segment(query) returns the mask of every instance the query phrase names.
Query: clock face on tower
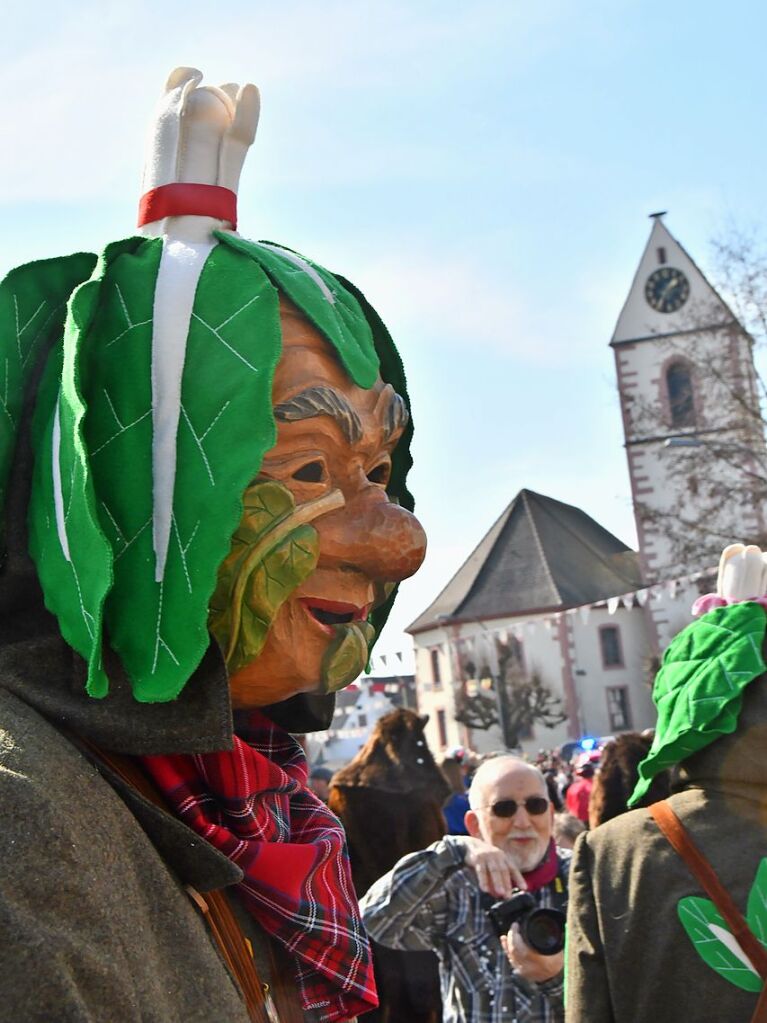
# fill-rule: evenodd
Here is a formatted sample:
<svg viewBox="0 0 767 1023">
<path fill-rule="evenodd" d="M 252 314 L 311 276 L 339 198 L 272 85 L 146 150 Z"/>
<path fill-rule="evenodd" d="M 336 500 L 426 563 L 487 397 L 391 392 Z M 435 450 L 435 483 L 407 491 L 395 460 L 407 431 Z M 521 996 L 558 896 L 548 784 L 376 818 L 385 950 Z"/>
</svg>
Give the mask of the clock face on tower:
<svg viewBox="0 0 767 1023">
<path fill-rule="evenodd" d="M 681 308 L 688 299 L 690 289 L 688 280 L 682 271 L 669 266 L 665 266 L 656 270 L 649 276 L 645 285 L 645 298 L 652 308 L 662 313 L 669 313 L 674 312 Z"/>
</svg>

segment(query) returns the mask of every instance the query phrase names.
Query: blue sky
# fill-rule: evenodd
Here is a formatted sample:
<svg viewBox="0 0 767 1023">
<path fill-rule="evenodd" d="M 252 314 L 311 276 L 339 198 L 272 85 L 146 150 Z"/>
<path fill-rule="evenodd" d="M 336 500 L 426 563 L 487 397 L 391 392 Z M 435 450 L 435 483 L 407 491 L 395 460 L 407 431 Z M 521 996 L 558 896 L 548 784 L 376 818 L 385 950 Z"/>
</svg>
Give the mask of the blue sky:
<svg viewBox="0 0 767 1023">
<path fill-rule="evenodd" d="M 433 598 L 517 491 L 524 486 L 578 505 L 632 545 L 635 541 L 609 339 L 649 231 L 648 213 L 667 208 L 667 226 L 705 269 L 711 240 L 732 223 L 762 231 L 765 220 L 764 40 L 767 36 L 767 6 L 758 3 L 544 2 L 294 2 L 232 1 L 214 15 L 210 4 L 42 2 L 6 10 L 0 49 L 0 152 L 0 270 L 31 258 L 100 246 L 133 231 L 146 124 L 168 72 L 180 63 L 200 67 L 209 83 L 253 80 L 262 90 L 262 118 L 239 190 L 242 233 L 285 243 L 353 279 L 377 307 L 397 341 L 409 373 L 416 428 L 412 484 L 431 547 L 422 573 L 404 587 L 381 651 L 403 648 L 402 628 Z"/>
</svg>

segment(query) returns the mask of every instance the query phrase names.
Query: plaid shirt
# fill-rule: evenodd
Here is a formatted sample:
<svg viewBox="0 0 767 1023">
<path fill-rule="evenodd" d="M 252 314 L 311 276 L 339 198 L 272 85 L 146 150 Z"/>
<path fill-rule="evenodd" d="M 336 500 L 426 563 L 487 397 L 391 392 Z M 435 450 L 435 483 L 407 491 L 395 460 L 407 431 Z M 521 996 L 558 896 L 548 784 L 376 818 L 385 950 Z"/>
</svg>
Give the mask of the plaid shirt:
<svg viewBox="0 0 767 1023">
<path fill-rule="evenodd" d="M 564 1019 L 562 974 L 538 984 L 527 982 L 513 971 L 487 917 L 488 898 L 479 889 L 474 871 L 464 865 L 465 847 L 458 837 L 448 836 L 424 850 L 403 857 L 391 872 L 377 881 L 360 902 L 364 921 L 370 936 L 385 946 L 406 950 L 434 950 L 440 962 L 444 1023 L 561 1023 Z M 552 885 L 534 892 L 540 906 L 552 906 Z M 571 855 L 570 850 L 557 850 L 561 876 L 566 877 Z"/>
</svg>

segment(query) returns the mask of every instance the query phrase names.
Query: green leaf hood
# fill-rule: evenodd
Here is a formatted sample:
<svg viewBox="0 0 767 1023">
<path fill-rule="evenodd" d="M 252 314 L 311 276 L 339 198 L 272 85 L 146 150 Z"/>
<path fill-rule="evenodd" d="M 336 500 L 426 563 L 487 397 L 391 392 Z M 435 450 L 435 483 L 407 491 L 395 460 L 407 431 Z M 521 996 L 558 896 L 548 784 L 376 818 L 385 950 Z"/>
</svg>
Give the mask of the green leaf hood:
<svg viewBox="0 0 767 1023">
<path fill-rule="evenodd" d="M 29 510 L 30 547 L 48 609 L 56 615 L 63 637 L 88 663 L 87 691 L 94 697 L 104 697 L 110 685 L 103 661 L 105 642 L 119 655 L 137 701 L 152 703 L 175 699 L 209 647 L 208 608 L 216 577 L 242 513 L 242 496 L 276 437 L 271 397 L 273 374 L 281 352 L 279 293 L 290 299 L 331 344 L 352 380 L 360 387 L 371 388 L 379 373 L 408 401 L 401 361 L 382 322 L 354 286 L 296 253 L 275 244 L 250 242 L 230 232 L 217 232 L 201 256 L 180 353 L 175 353 L 177 381 L 163 390 L 162 415 L 158 414 L 157 353 L 153 351 L 158 283 L 167 254 L 167 239 L 134 237 L 109 245 L 99 259 L 83 254 L 16 269 L 0 285 L 0 391 L 0 502 L 17 438 L 18 411 L 31 382 L 27 368 L 43 358 L 47 362 L 36 394 L 33 432 L 35 463 Z M 389 494 L 406 507 L 413 508 L 406 482 L 411 426 L 396 450 Z M 373 616 L 377 631 L 383 626 L 390 603 Z"/>
<path fill-rule="evenodd" d="M 632 807 L 642 798 L 656 774 L 683 761 L 720 738 L 735 731 L 742 706 L 744 689 L 766 671 L 762 651 L 767 621 L 764 608 L 757 603 L 743 602 L 715 609 L 696 620 L 675 637 L 664 655 L 661 668 L 654 682 L 653 696 L 658 712 L 654 741 L 648 754 L 639 766 L 639 780 L 628 803 Z"/>
</svg>

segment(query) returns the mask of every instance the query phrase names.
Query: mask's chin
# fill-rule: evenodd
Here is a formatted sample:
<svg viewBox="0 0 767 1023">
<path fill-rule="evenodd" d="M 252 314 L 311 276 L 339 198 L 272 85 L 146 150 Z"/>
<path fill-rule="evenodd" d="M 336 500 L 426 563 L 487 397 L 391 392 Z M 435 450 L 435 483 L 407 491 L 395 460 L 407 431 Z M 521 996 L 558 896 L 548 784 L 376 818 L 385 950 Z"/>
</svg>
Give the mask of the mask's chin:
<svg viewBox="0 0 767 1023">
<path fill-rule="evenodd" d="M 374 636 L 374 628 L 366 620 L 332 625 L 330 638 L 325 638 L 325 649 L 321 656 L 318 671 L 311 672 L 311 679 L 307 678 L 308 664 L 295 664 L 293 658 L 286 655 L 287 664 L 270 668 L 269 663 L 272 659 L 271 644 L 267 644 L 262 653 L 250 663 L 229 676 L 233 709 L 244 710 L 271 705 L 290 699 L 300 694 L 322 696 L 336 692 L 353 682 L 366 668 L 370 649 Z M 288 652 L 292 646 L 278 644 Z"/>
<path fill-rule="evenodd" d="M 324 655 L 321 670 L 321 681 L 318 693 L 323 694 L 338 691 L 355 680 L 366 668 L 369 656 L 369 651 L 375 636 L 375 630 L 368 621 L 354 621 L 347 623 L 334 625 L 333 629 L 335 634 Z"/>
</svg>

